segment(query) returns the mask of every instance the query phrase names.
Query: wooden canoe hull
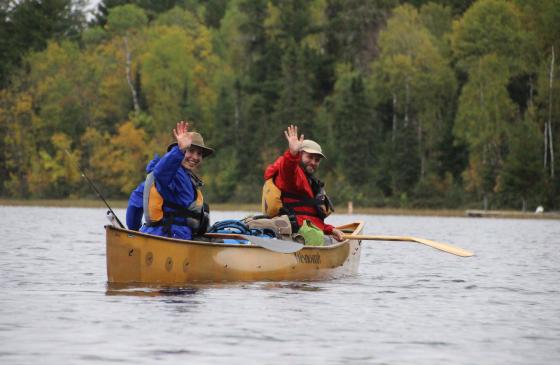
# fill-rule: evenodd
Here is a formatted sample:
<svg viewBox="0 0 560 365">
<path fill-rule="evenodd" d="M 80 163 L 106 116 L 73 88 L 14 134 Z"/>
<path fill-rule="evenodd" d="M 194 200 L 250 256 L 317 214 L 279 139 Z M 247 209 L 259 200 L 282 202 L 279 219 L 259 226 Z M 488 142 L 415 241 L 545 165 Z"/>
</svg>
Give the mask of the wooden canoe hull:
<svg viewBox="0 0 560 365">
<path fill-rule="evenodd" d="M 349 240 L 330 246 L 320 247 L 307 246 L 295 253 L 288 254 L 278 253 L 256 246 L 209 243 L 205 242 L 173 239 L 155 236 L 106 225 L 107 274 L 109 283 L 132 284 L 136 283 L 174 285 L 186 283 L 207 282 L 257 281 L 324 280 L 358 272 L 361 250 L 361 241 Z M 338 228 L 353 234 L 360 234 L 363 229 L 363 221 L 342 226 Z"/>
</svg>

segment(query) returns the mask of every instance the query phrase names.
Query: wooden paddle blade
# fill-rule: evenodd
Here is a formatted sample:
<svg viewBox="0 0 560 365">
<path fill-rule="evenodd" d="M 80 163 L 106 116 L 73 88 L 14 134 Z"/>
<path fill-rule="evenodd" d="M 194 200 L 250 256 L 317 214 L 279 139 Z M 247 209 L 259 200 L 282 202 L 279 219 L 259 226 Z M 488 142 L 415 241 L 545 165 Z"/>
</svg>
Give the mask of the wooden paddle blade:
<svg viewBox="0 0 560 365">
<path fill-rule="evenodd" d="M 458 256 L 465 257 L 470 257 L 475 254 L 471 252 L 458 247 L 443 243 L 429 240 L 421 238 L 413 238 L 415 242 L 427 245 L 436 249 L 453 254 Z"/>
<path fill-rule="evenodd" d="M 469 257 L 475 254 L 471 252 L 458 247 L 443 243 L 429 240 L 421 238 L 412 237 L 394 236 L 385 236 L 363 235 L 344 235 L 344 238 L 350 239 L 367 240 L 392 241 L 402 241 L 413 242 L 423 244 L 439 250 L 459 256 L 464 257 Z"/>
</svg>

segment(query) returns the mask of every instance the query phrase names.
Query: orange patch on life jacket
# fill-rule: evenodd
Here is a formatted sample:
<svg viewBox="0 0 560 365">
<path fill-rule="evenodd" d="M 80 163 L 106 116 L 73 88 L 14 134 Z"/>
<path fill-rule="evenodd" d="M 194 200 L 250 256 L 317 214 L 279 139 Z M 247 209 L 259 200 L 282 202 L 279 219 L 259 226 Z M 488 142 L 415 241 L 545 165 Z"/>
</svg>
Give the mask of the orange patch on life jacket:
<svg viewBox="0 0 560 365">
<path fill-rule="evenodd" d="M 263 186 L 262 195 L 262 213 L 270 217 L 274 217 L 279 215 L 279 211 L 283 206 L 281 198 L 281 191 L 274 183 L 273 178 L 269 178 L 271 179 L 266 180 Z"/>
<path fill-rule="evenodd" d="M 155 222 L 159 221 L 163 219 L 163 199 L 161 195 L 157 190 L 155 184 L 151 188 L 149 194 L 148 206 L 149 212 L 149 216 L 151 221 Z"/>
<path fill-rule="evenodd" d="M 197 195 L 196 201 L 196 205 L 200 207 L 202 206 L 204 201 L 203 196 L 201 189 L 196 189 Z"/>
</svg>

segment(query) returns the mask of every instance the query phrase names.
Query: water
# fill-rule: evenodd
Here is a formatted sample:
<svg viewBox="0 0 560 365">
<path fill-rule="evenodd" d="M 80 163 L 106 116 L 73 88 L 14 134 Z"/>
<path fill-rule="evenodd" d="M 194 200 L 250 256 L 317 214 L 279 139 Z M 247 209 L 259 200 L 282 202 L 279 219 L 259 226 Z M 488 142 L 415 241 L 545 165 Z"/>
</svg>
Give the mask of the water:
<svg viewBox="0 0 560 365">
<path fill-rule="evenodd" d="M 475 252 L 475 257 L 461 258 L 421 245 L 402 242 L 364 242 L 360 274 L 336 280 L 321 282 L 250 283 L 188 287 L 177 289 L 132 288 L 124 289 L 108 288 L 106 282 L 104 226 L 106 222 L 104 209 L 17 207 L 0 207 L 3 223 L 0 232 L 0 364 L 117 364 L 379 364 L 560 364 L 560 221 L 532 220 L 377 216 L 333 216 L 329 221 L 339 224 L 358 219 L 367 221 L 365 234 L 410 235 L 454 244 Z M 237 218 L 246 214 L 213 212 L 213 220 Z M 124 210 L 116 210 L 117 215 L 124 219 Z"/>
</svg>

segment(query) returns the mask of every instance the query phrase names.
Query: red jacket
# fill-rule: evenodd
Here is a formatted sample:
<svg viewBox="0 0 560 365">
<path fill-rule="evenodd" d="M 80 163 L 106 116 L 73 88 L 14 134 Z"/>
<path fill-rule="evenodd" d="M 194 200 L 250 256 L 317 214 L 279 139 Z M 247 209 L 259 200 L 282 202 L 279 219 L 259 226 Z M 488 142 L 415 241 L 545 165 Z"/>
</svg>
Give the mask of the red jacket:
<svg viewBox="0 0 560 365">
<path fill-rule="evenodd" d="M 300 165 L 301 159 L 301 153 L 293 157 L 288 149 L 283 155 L 278 158 L 275 162 L 266 168 L 264 176 L 265 181 L 274 177 L 274 183 L 281 191 L 307 197 L 311 199 L 315 197 L 304 170 Z M 309 220 L 326 234 L 331 234 L 334 228 L 333 225 L 325 224 L 323 219 L 319 218 L 314 207 L 307 206 L 297 207 L 298 211 L 307 212 L 311 215 L 299 214 L 296 215 L 298 225 L 301 226 L 304 220 Z M 287 198 L 282 201 L 291 200 Z"/>
</svg>

